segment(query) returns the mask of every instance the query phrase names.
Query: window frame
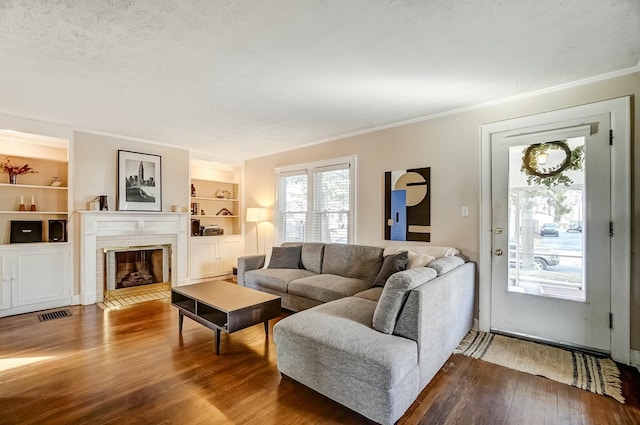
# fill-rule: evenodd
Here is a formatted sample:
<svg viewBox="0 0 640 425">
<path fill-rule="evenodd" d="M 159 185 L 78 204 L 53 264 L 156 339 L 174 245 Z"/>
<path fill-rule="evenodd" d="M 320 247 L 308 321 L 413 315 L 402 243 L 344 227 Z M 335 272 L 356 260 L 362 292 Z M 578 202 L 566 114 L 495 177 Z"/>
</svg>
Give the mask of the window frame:
<svg viewBox="0 0 640 425">
<path fill-rule="evenodd" d="M 306 174 L 307 178 L 307 203 L 305 229 L 305 242 L 318 242 L 313 240 L 314 218 L 316 213 L 315 209 L 314 188 L 315 182 L 314 180 L 316 171 L 325 171 L 332 168 L 337 169 L 341 169 L 344 164 L 349 171 L 349 206 L 348 221 L 347 244 L 352 244 L 356 243 L 356 222 L 355 218 L 356 214 L 356 155 L 349 155 L 330 159 L 287 166 L 279 167 L 274 170 L 275 182 L 275 199 L 274 220 L 275 240 L 278 245 L 286 241 L 281 239 L 282 228 L 280 228 L 281 218 L 280 204 L 282 187 L 280 178 L 295 175 L 301 175 Z"/>
</svg>

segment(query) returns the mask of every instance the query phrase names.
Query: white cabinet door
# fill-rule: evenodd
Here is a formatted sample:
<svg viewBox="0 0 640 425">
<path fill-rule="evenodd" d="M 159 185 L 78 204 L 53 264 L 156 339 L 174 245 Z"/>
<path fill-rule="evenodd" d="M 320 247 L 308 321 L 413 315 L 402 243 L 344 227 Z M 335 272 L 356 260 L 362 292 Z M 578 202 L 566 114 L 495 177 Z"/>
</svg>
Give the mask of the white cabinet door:
<svg viewBox="0 0 640 425">
<path fill-rule="evenodd" d="M 0 309 L 6 309 L 11 307 L 10 290 L 11 281 L 10 258 L 10 251 L 0 251 Z"/>
<path fill-rule="evenodd" d="M 69 249 L 66 245 L 58 247 L 39 247 L 14 250 L 13 254 L 11 271 L 13 284 L 12 289 L 12 307 L 34 304 L 46 303 L 59 300 L 71 299 L 71 290 L 68 275 L 71 267 L 70 262 Z"/>
<path fill-rule="evenodd" d="M 237 258 L 242 254 L 241 244 L 241 240 L 239 236 L 226 236 L 220 240 L 220 274 L 231 274 L 233 269 L 237 264 Z"/>
<path fill-rule="evenodd" d="M 240 236 L 234 235 L 228 236 L 194 237 L 190 238 L 189 263 L 190 275 L 190 279 L 200 279 L 228 274 L 231 274 L 234 266 L 236 266 L 237 259 L 242 253 Z"/>
<path fill-rule="evenodd" d="M 219 245 L 216 237 L 198 237 L 190 239 L 190 279 L 198 279 L 213 276 L 219 274 Z"/>
</svg>

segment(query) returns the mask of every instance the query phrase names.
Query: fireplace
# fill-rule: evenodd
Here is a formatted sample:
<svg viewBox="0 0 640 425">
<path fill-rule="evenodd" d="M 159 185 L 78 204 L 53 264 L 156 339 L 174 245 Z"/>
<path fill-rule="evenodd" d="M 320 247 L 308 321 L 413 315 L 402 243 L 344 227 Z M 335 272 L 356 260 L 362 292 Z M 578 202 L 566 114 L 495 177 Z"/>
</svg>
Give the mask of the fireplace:
<svg viewBox="0 0 640 425">
<path fill-rule="evenodd" d="M 105 258 L 105 277 L 104 298 L 107 299 L 122 295 L 127 295 L 137 292 L 154 289 L 168 289 L 171 285 L 171 245 L 148 245 L 119 248 L 104 248 Z"/>
<path fill-rule="evenodd" d="M 163 212 L 95 211 L 78 211 L 80 218 L 80 304 L 87 305 L 103 301 L 106 286 L 107 257 L 104 249 L 120 249 L 124 247 L 143 247 L 161 245 L 170 245 L 170 254 L 162 259 L 167 261 L 169 277 L 163 280 L 170 282 L 167 286 L 179 286 L 188 283 L 187 247 L 189 232 L 189 215 L 185 213 Z M 119 290 L 134 290 L 128 287 Z M 145 288 L 144 284 L 138 288 Z"/>
</svg>

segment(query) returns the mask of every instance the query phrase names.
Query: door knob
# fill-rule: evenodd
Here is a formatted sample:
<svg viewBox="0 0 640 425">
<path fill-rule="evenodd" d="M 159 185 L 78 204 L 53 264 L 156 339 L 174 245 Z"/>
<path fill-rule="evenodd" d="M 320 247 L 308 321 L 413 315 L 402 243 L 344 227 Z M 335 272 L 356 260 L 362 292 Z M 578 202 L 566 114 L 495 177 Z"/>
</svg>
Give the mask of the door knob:
<svg viewBox="0 0 640 425">
<path fill-rule="evenodd" d="M 500 249 L 496 249 L 494 252 L 496 256 L 500 256 L 503 255 L 503 251 Z"/>
<path fill-rule="evenodd" d="M 502 234 L 503 231 L 501 227 L 496 227 L 495 230 L 495 234 Z"/>
</svg>

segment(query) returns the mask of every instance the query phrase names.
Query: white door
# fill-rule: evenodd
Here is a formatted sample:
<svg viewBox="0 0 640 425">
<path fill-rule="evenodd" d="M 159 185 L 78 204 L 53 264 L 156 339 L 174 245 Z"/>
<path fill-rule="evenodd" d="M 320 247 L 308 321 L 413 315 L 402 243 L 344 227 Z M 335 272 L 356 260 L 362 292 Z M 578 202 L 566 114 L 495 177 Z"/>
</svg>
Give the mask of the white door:
<svg viewBox="0 0 640 425">
<path fill-rule="evenodd" d="M 610 319 L 611 292 L 610 231 L 611 214 L 610 157 L 610 116 L 606 114 L 491 134 L 492 259 L 491 264 L 491 329 L 608 352 L 611 348 Z"/>
</svg>

